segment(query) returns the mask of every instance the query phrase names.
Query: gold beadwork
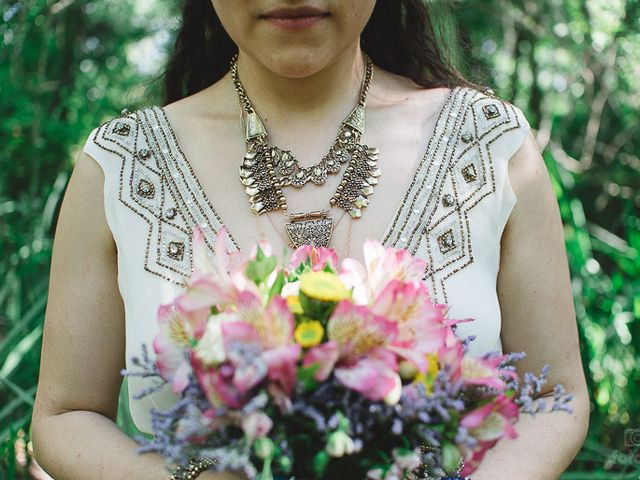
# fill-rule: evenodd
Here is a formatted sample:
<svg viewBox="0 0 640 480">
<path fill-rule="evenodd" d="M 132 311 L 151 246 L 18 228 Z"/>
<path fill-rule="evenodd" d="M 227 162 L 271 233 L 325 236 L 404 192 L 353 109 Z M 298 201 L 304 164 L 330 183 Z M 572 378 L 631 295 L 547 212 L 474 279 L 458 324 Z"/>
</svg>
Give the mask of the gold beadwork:
<svg viewBox="0 0 640 480">
<path fill-rule="evenodd" d="M 404 195 L 403 205 L 397 210 L 383 237 L 382 243 L 386 247 L 396 247 L 400 241 L 414 256 L 424 252 L 428 266 L 423 279 L 430 282 L 433 294 L 438 301 L 448 302 L 446 280 L 474 262 L 470 236 L 470 221 L 467 212 L 474 207 L 484 198 L 496 191 L 492 149 L 488 147 L 500 137 L 512 131 L 520 129 L 522 125 L 512 105 L 500 100 L 502 121 L 481 125 L 475 112 L 481 112 L 481 103 L 489 97 L 470 87 L 454 87 L 450 92 L 439 114 L 434 131 L 410 185 Z M 488 171 L 474 188 L 472 197 L 460 198 L 457 176 L 453 175 L 455 165 L 470 147 L 462 141 L 457 144 L 445 142 L 444 138 L 457 138 L 462 140 L 460 131 L 467 126 L 466 118 L 473 123 L 467 131 L 473 135 L 479 152 L 486 152 L 486 156 L 480 156 L 483 170 Z M 446 258 L 437 258 L 441 253 L 439 246 L 434 250 L 428 245 L 423 249 L 423 242 L 431 237 L 430 232 L 443 221 L 451 222 L 451 229 L 455 230 L 453 242 L 461 241 L 455 254 L 453 249 Z M 445 196 L 447 178 L 453 183 L 454 196 L 450 199 Z M 446 214 L 438 205 L 444 205 L 452 199 L 454 208 Z M 443 213 L 446 217 L 438 218 Z"/>
</svg>

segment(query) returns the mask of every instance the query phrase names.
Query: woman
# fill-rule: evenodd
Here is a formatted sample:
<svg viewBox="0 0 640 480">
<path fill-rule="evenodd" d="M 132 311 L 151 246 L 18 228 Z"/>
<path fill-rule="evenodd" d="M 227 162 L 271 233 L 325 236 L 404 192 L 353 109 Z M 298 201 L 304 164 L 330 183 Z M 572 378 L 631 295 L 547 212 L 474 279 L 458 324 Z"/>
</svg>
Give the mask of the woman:
<svg viewBox="0 0 640 480">
<path fill-rule="evenodd" d="M 423 0 L 324 0 L 312 1 L 230 0 L 192 0 L 185 2 L 183 26 L 166 73 L 167 106 L 148 108 L 113 119 L 93 131 L 76 165 L 63 204 L 55 239 L 49 302 L 46 317 L 41 374 L 33 425 L 36 458 L 56 479 L 169 478 L 159 455 L 135 455 L 135 443 L 115 426 L 121 367 L 156 333 L 155 316 L 159 304 L 170 301 L 190 267 L 190 231 L 197 222 L 204 229 L 209 246 L 223 223 L 230 233 L 231 249 L 247 250 L 261 237 L 277 248 L 287 243 L 323 241 L 343 255 L 360 258 L 363 241 L 368 237 L 409 250 L 430 262 L 425 277 L 437 301 L 451 303 L 450 317 L 476 319 L 460 328 L 461 334 L 477 337 L 471 344 L 475 353 L 496 349 L 527 352 L 522 371 L 538 371 L 546 361 L 552 365 L 550 384 L 561 383 L 574 395 L 573 412 L 520 418 L 517 440 L 500 442 L 486 457 L 473 479 L 556 479 L 579 450 L 588 425 L 588 400 L 581 364 L 562 228 L 556 200 L 542 159 L 522 111 L 463 80 L 442 57 Z M 272 171 L 257 172 L 248 151 L 262 141 L 275 148 L 281 173 L 294 185 L 274 186 Z M 377 164 L 345 174 L 341 145 L 349 152 L 360 145 L 378 148 Z M 149 432 L 148 409 L 172 401 L 162 393 L 146 402 L 131 401 L 132 416 L 139 429 Z M 360 174 L 368 186 L 354 193 L 349 181 Z M 239 478 L 233 473 L 204 473 L 199 478 Z M 286 217 L 282 213 L 317 212 L 302 219 Z M 144 385 L 129 385 L 133 392 Z"/>
</svg>

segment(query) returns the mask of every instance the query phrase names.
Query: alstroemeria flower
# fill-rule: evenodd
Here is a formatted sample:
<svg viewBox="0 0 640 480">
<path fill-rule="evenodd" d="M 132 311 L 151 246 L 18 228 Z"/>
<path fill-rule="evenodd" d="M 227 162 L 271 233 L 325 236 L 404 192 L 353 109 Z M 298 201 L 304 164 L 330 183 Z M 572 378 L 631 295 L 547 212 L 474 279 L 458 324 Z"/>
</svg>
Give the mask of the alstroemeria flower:
<svg viewBox="0 0 640 480">
<path fill-rule="evenodd" d="M 236 375 L 236 367 L 230 362 L 225 362 L 220 365 L 207 367 L 192 354 L 191 362 L 199 384 L 207 399 L 213 407 L 219 407 L 223 405 L 233 408 L 241 408 L 246 401 L 245 392 L 236 387 L 233 382 Z"/>
<path fill-rule="evenodd" d="M 317 381 L 323 382 L 333 371 L 337 380 L 347 387 L 360 393 L 371 400 L 379 400 L 385 397 L 397 384 L 398 379 L 396 354 L 387 348 L 393 342 L 398 332 L 397 324 L 374 314 L 366 306 L 357 306 L 348 301 L 342 301 L 336 305 L 327 325 L 327 334 L 329 341 L 309 350 L 304 357 L 303 366 L 319 363 L 319 367 L 314 376 Z"/>
<path fill-rule="evenodd" d="M 336 252 L 332 249 L 321 247 L 316 247 L 309 245 L 304 245 L 296 249 L 293 253 L 292 253 L 288 269 L 292 270 L 298 267 L 302 263 L 308 260 L 313 271 L 319 271 L 324 269 L 328 262 L 335 270 L 338 264 L 338 258 Z"/>
<path fill-rule="evenodd" d="M 487 358 L 474 357 L 469 355 L 465 355 L 462 344 L 459 340 L 457 343 L 451 346 L 440 349 L 439 354 L 440 362 L 444 368 L 449 370 L 450 380 L 455 381 L 461 379 L 465 385 L 479 385 L 503 391 L 506 389 L 506 383 L 502 377 L 505 375 L 512 377 L 517 376 L 516 372 L 498 370 L 498 366 L 506 359 L 506 356 L 498 356 Z"/>
<path fill-rule="evenodd" d="M 355 259 L 350 258 L 344 259 L 341 265 L 340 277 L 349 288 L 353 288 L 353 297 L 355 302 L 360 305 L 370 305 L 372 302 L 391 280 L 397 280 L 404 282 L 422 282 L 427 262 L 412 256 L 406 249 L 384 248 L 380 242 L 366 239 L 363 248 L 365 262 L 364 266 Z"/>
<path fill-rule="evenodd" d="M 204 236 L 199 226 L 195 226 L 192 233 L 193 265 L 193 274 L 185 281 L 186 291 L 175 301 L 182 309 L 186 311 L 215 306 L 220 307 L 234 304 L 240 292 L 246 290 L 252 290 L 257 291 L 257 287 L 244 276 L 245 260 L 241 253 L 230 254 L 227 248 L 228 235 L 224 226 L 217 234 L 214 249 L 216 255 L 212 256 L 206 246 Z"/>
<path fill-rule="evenodd" d="M 161 374 L 171 385 L 174 393 L 180 393 L 187 387 L 191 368 L 187 353 L 187 349 L 192 346 L 203 336 L 206 326 L 209 313 L 208 308 L 184 312 L 173 303 L 159 306 L 158 311 L 159 332 L 154 339 L 153 344 L 154 350 L 157 356 L 156 363 Z"/>
<path fill-rule="evenodd" d="M 411 361 L 423 372 L 427 369 L 426 355 L 435 352 L 445 344 L 447 333 L 450 328 L 444 315 L 445 306 L 432 303 L 431 297 L 424 282 L 406 282 L 394 279 L 388 282 L 381 292 L 374 298 L 370 308 L 372 312 L 398 324 L 398 333 L 397 337 L 389 348 Z"/>
<path fill-rule="evenodd" d="M 291 393 L 295 385 L 297 369 L 296 365 L 300 355 L 301 347 L 293 341 L 294 325 L 294 318 L 284 299 L 275 295 L 264 309 L 259 297 L 250 292 L 242 292 L 238 298 L 236 315 L 237 321 L 225 322 L 222 326 L 226 355 L 236 368 L 233 380 L 234 385 L 241 391 L 246 392 L 266 377 L 271 381 L 279 384 L 287 394 Z"/>
<path fill-rule="evenodd" d="M 518 407 L 508 396 L 500 394 L 492 401 L 464 415 L 460 422 L 460 426 L 466 428 L 470 436 L 478 440 L 478 445 L 472 449 L 459 445 L 464 456 L 465 465 L 461 473 L 462 477 L 474 471 L 478 466 L 487 450 L 493 447 L 502 437 L 517 438 L 517 433 L 514 426 L 519 414 Z"/>
</svg>

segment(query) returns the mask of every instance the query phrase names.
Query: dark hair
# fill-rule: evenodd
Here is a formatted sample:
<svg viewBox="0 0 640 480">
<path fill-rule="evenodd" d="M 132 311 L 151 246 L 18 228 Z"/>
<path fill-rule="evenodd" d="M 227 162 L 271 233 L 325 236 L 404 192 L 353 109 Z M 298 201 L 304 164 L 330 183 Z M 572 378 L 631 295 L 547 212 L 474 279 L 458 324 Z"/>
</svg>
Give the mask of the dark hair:
<svg viewBox="0 0 640 480">
<path fill-rule="evenodd" d="M 438 39 L 433 17 L 425 0 L 378 0 L 372 14 L 361 36 L 361 48 L 370 56 L 375 64 L 388 71 L 408 78 L 424 88 L 451 87 L 461 85 L 477 86 L 463 77 L 444 54 L 443 42 Z M 237 47 L 224 29 L 214 9 L 210 0 L 184 0 L 182 15 L 182 24 L 177 36 L 173 53 L 168 62 L 164 75 L 164 91 L 165 103 L 170 103 L 202 90 L 219 80 L 228 72 L 230 61 L 237 51 Z"/>
</svg>

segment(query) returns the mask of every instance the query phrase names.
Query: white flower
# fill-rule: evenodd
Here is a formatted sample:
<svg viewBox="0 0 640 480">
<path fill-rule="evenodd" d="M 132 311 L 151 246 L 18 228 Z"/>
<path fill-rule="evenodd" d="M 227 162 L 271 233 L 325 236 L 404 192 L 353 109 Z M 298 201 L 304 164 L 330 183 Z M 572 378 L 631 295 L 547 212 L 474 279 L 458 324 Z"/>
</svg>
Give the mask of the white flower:
<svg viewBox="0 0 640 480">
<path fill-rule="evenodd" d="M 290 296 L 297 296 L 299 295 L 300 285 L 300 281 L 296 281 L 294 282 L 286 283 L 283 287 L 281 293 L 282 298 L 286 298 Z"/>
<path fill-rule="evenodd" d="M 205 332 L 194 349 L 196 357 L 207 366 L 211 366 L 216 365 L 226 360 L 221 327 L 223 322 L 233 320 L 233 315 L 222 313 L 222 314 L 214 315 L 209 318 Z"/>
</svg>

